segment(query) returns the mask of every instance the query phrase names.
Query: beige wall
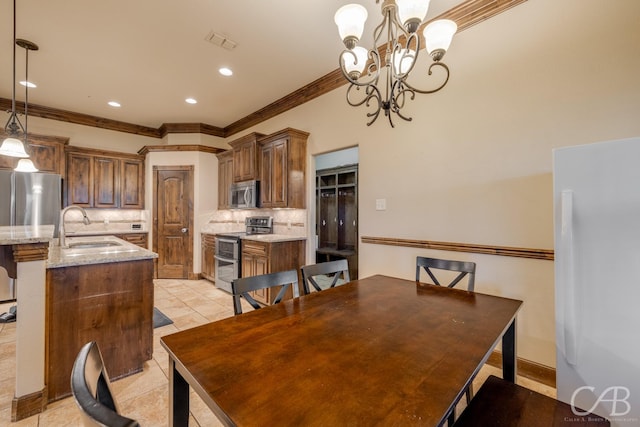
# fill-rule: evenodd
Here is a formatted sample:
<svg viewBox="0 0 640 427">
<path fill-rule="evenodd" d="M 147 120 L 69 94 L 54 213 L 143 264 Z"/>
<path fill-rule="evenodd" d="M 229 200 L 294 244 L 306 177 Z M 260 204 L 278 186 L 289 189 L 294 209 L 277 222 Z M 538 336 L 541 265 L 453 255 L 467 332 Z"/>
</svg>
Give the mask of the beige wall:
<svg viewBox="0 0 640 427">
<path fill-rule="evenodd" d="M 438 94 L 420 96 L 405 108 L 414 119 L 410 124 L 396 120 L 396 128 L 391 130 L 382 117 L 370 127 L 366 126 L 365 109 L 348 107 L 344 99 L 346 86 L 248 130 L 269 133 L 289 126 L 310 132 L 308 151 L 308 206 L 313 206 L 313 155 L 355 145 L 359 146 L 360 168 L 359 218 L 361 235 L 420 239 L 548 249 L 553 249 L 552 212 L 552 148 L 640 135 L 640 83 L 640 31 L 637 22 L 640 12 L 638 0 L 531 0 L 457 35 L 445 60 L 452 72 L 450 83 Z M 518 356 L 549 366 L 555 366 L 553 262 L 473 254 L 419 250 L 360 244 L 360 276 L 382 273 L 413 279 L 416 254 L 475 261 L 478 265 L 476 285 L 477 291 L 525 300 L 518 318 Z M 35 118 L 28 123 L 33 132 L 71 137 L 71 144 L 132 152 L 147 144 L 160 144 L 159 140 L 65 124 Z M 151 168 L 153 164 L 196 164 L 196 218 L 204 218 L 215 208 L 217 161 L 202 160 L 199 154 L 151 153 L 147 163 L 147 208 L 151 210 Z M 200 271 L 199 243 L 194 243 L 194 271 Z M 375 199 L 386 198 L 387 211 L 375 211 Z M 182 136 L 165 143 L 192 143 L 194 137 Z M 314 212 L 308 209 L 308 223 L 313 230 Z M 214 145 L 221 143 L 217 138 L 204 137 Z"/>
<path fill-rule="evenodd" d="M 448 86 L 437 94 L 420 96 L 405 109 L 414 120 L 410 123 L 395 120 L 396 128 L 391 130 L 382 117 L 370 127 L 366 126 L 365 109 L 349 107 L 344 100 L 346 86 L 249 130 L 267 133 L 289 126 L 310 132 L 309 153 L 313 155 L 358 144 L 359 148 L 359 218 L 361 235 L 422 239 L 546 249 L 553 249 L 552 148 L 640 135 L 640 85 L 637 80 L 640 75 L 640 2 L 633 0 L 532 0 L 456 35 L 445 60 L 453 72 Z M 475 261 L 477 265 L 477 291 L 525 300 L 518 319 L 518 356 L 549 366 L 555 366 L 554 295 L 553 262 L 483 255 L 398 248 L 360 243 L 360 276 L 382 273 L 413 279 L 416 254 Z M 313 206 L 313 162 L 309 160 L 309 206 Z M 379 198 L 387 199 L 387 211 L 375 211 L 375 202 Z M 311 225 L 314 213 L 309 211 Z"/>
<path fill-rule="evenodd" d="M 153 232 L 152 228 L 154 213 L 153 198 L 153 166 L 194 166 L 194 226 L 192 231 L 193 235 L 193 272 L 201 272 L 201 246 L 200 231 L 204 227 L 213 211 L 217 210 L 217 173 L 218 167 L 217 158 L 214 154 L 189 151 L 187 152 L 149 152 L 146 158 L 146 172 L 145 181 L 146 185 L 145 204 L 150 214 L 149 240 L 153 239 Z"/>
</svg>

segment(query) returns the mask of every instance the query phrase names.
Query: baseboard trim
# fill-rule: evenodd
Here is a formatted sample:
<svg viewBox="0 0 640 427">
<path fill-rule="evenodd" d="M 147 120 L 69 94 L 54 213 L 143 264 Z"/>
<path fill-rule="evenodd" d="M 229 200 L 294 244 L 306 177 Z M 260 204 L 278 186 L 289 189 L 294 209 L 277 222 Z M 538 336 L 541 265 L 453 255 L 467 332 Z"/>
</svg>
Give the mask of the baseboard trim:
<svg viewBox="0 0 640 427">
<path fill-rule="evenodd" d="M 32 393 L 28 395 L 13 398 L 12 402 L 11 421 L 15 422 L 43 412 L 46 408 L 47 404 L 47 389 L 45 386 L 41 391 Z"/>
<path fill-rule="evenodd" d="M 556 373 L 555 369 L 541 364 L 524 359 L 518 357 L 517 362 L 517 374 L 521 376 L 554 388 L 556 387 Z M 502 368 L 502 355 L 500 351 L 495 350 L 491 355 L 487 361 L 487 364 L 497 368 Z"/>
</svg>

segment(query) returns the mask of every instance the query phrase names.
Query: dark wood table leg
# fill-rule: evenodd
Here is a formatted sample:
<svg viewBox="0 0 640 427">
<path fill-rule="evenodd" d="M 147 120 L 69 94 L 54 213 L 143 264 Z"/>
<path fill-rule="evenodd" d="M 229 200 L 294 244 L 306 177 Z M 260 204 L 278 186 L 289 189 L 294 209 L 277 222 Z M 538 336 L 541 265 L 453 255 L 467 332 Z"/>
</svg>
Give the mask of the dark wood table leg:
<svg viewBox="0 0 640 427">
<path fill-rule="evenodd" d="M 175 367 L 175 361 L 169 356 L 169 425 L 175 427 L 188 427 L 189 417 L 189 385 Z"/>
<path fill-rule="evenodd" d="M 514 319 L 502 338 L 502 357 L 503 379 L 512 383 L 516 382 L 517 369 L 516 346 L 516 321 Z"/>
</svg>

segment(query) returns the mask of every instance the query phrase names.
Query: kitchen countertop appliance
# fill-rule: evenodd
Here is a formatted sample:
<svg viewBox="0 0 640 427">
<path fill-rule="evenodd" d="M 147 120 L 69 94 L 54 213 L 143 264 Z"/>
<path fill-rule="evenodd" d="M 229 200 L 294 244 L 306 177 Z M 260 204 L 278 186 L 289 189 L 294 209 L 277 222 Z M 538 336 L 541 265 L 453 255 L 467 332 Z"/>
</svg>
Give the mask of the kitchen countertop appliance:
<svg viewBox="0 0 640 427">
<path fill-rule="evenodd" d="M 556 377 L 558 399 L 573 406 L 578 420 L 587 410 L 610 420 L 612 427 L 638 425 L 640 421 L 640 340 L 638 340 L 640 286 L 640 191 L 638 187 L 640 180 L 640 137 L 557 149 L 553 153 L 554 215 L 555 239 Z"/>
<path fill-rule="evenodd" d="M 231 282 L 236 279 L 242 277 L 241 264 L 241 238 L 247 235 L 261 235 L 273 233 L 273 218 L 269 216 L 254 216 L 245 218 L 245 231 L 239 232 L 229 232 L 217 233 L 215 237 L 215 285 L 219 288 L 231 293 Z"/>
</svg>

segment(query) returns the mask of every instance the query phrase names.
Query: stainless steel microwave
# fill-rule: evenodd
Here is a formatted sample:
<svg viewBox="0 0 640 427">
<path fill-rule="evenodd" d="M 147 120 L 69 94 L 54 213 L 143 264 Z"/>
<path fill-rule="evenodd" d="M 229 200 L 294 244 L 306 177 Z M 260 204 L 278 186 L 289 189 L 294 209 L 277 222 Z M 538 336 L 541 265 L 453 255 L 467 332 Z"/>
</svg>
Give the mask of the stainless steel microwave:
<svg viewBox="0 0 640 427">
<path fill-rule="evenodd" d="M 240 182 L 231 184 L 229 201 L 232 209 L 250 209 L 259 207 L 259 197 L 260 181 L 255 180 Z"/>
</svg>

